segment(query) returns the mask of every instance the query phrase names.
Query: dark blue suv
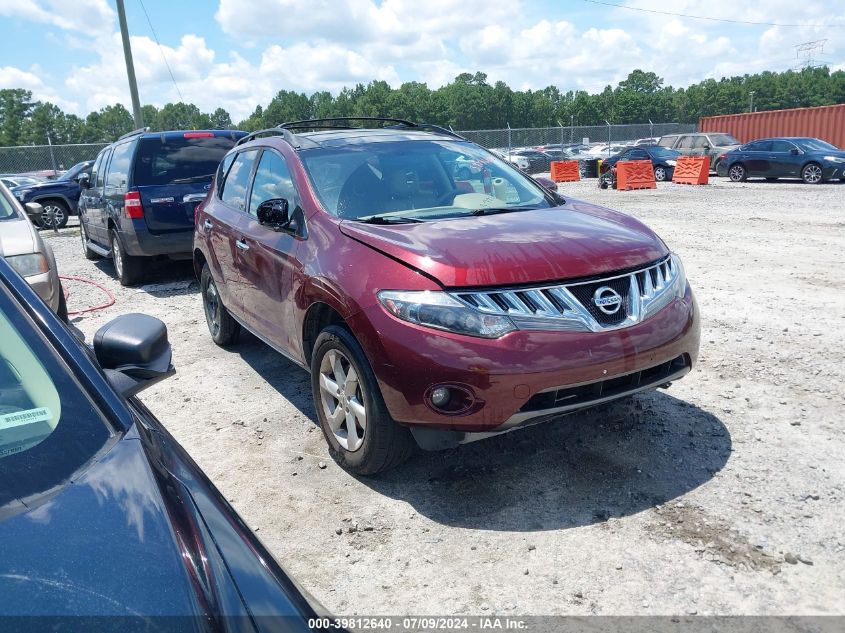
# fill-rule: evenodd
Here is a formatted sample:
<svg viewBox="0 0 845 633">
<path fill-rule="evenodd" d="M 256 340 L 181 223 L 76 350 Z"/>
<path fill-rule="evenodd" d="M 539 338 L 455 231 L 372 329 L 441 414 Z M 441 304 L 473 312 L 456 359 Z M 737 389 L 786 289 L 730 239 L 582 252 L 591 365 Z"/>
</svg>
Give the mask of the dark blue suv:
<svg viewBox="0 0 845 633">
<path fill-rule="evenodd" d="M 89 180 L 81 180 L 82 192 L 79 206 L 82 245 L 86 259 L 113 258 L 116 275 L 123 286 L 141 282 L 149 258 L 191 259 L 195 208 L 206 196 L 220 160 L 246 132 L 228 130 L 151 132 L 143 129 L 123 136 L 100 152 L 96 159 Z"/>
<path fill-rule="evenodd" d="M 69 216 L 76 213 L 81 190 L 79 181 L 89 177 L 94 160 L 79 162 L 56 179 L 29 185 L 22 185 L 11 190 L 14 196 L 23 204 L 34 202 L 41 204 L 44 210 L 38 226 L 44 228 L 63 228 L 67 224 Z"/>
</svg>

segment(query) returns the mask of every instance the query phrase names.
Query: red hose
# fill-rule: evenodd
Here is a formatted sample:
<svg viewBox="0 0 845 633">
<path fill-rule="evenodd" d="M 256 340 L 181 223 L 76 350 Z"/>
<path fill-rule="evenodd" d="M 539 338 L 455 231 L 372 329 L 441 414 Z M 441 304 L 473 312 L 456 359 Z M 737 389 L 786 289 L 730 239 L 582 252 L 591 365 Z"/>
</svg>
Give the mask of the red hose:
<svg viewBox="0 0 845 633">
<path fill-rule="evenodd" d="M 101 284 L 93 280 L 77 276 L 68 276 L 60 275 L 60 279 L 76 281 L 92 285 L 103 291 L 108 297 L 108 301 L 100 305 L 80 310 L 73 311 L 69 311 L 68 316 L 76 315 L 89 312 L 97 311 L 109 307 L 115 303 L 116 299 L 110 290 Z M 63 288 L 66 300 L 70 296 L 70 292 Z"/>
</svg>

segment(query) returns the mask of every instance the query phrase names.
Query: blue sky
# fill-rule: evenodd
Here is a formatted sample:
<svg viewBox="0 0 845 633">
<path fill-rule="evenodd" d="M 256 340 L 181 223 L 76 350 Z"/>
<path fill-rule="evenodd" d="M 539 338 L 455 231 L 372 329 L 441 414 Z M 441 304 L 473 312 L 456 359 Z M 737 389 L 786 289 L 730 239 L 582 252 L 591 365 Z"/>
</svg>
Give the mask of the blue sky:
<svg viewBox="0 0 845 633">
<path fill-rule="evenodd" d="M 403 81 L 423 81 L 436 88 L 462 72 L 479 70 L 518 89 L 538 89 L 553 84 L 563 91 L 574 89 L 599 90 L 624 78 L 634 67 L 655 71 L 670 84 L 681 87 L 705 78 L 791 68 L 799 64 L 794 45 L 811 40 L 827 39 L 820 58 L 840 69 L 845 61 L 845 2 L 777 0 L 739 3 L 734 0 L 674 0 L 615 0 L 628 6 L 749 21 L 803 24 L 799 28 L 718 23 L 601 6 L 582 0 L 224 0 L 143 0 L 179 88 L 174 87 L 139 0 L 125 0 L 142 101 L 159 105 L 180 99 L 177 92 L 206 111 L 225 106 L 237 121 L 282 89 L 310 92 L 324 88 L 336 93 L 342 86 L 381 78 L 396 86 Z M 113 102 L 129 103 L 114 0 L 0 0 L 0 36 L 4 43 L 0 66 L 0 86 L 29 88 L 37 99 L 52 101 L 68 111 L 83 115 Z"/>
</svg>

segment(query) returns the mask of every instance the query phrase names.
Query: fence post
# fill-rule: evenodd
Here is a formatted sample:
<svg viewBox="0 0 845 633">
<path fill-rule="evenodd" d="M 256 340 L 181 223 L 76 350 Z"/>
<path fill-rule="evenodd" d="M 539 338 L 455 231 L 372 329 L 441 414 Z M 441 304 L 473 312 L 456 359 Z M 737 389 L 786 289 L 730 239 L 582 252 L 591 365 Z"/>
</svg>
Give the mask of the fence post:
<svg viewBox="0 0 845 633">
<path fill-rule="evenodd" d="M 506 122 L 508 134 L 508 154 L 509 158 L 511 155 L 512 147 L 511 126 L 510 128 L 509 122 Z"/>
<path fill-rule="evenodd" d="M 607 141 L 608 146 L 607 150 L 608 154 L 608 158 L 611 154 L 611 150 L 610 148 L 611 140 L 611 125 L 608 120 L 604 120 L 607 125 L 608 133 L 608 143 Z"/>
<path fill-rule="evenodd" d="M 54 173 L 54 177 L 57 173 L 57 170 L 54 152 L 50 136 L 51 135 L 47 134 L 48 145 L 51 164 Z"/>
</svg>

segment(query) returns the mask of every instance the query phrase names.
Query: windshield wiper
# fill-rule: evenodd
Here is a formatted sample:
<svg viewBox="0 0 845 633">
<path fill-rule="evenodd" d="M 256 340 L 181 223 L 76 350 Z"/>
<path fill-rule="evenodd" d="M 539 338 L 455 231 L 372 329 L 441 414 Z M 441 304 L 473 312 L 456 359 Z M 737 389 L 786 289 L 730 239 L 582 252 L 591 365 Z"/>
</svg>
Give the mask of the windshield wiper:
<svg viewBox="0 0 845 633">
<path fill-rule="evenodd" d="M 532 210 L 538 209 L 539 207 L 531 205 L 532 206 L 506 207 L 492 207 L 475 209 L 471 211 L 471 215 L 476 216 L 489 215 L 514 212 Z"/>
<path fill-rule="evenodd" d="M 365 223 L 383 225 L 409 223 L 421 223 L 422 220 L 414 218 L 391 215 L 372 215 L 359 218 L 356 221 Z"/>
<path fill-rule="evenodd" d="M 209 174 L 193 176 L 182 178 L 172 180 L 171 183 L 187 183 L 199 181 L 213 178 L 214 173 Z"/>
</svg>

